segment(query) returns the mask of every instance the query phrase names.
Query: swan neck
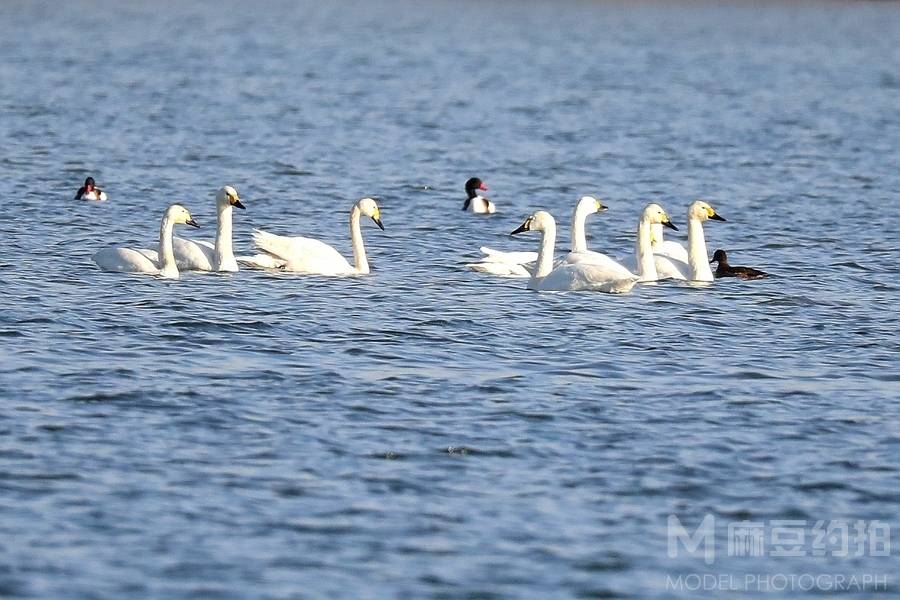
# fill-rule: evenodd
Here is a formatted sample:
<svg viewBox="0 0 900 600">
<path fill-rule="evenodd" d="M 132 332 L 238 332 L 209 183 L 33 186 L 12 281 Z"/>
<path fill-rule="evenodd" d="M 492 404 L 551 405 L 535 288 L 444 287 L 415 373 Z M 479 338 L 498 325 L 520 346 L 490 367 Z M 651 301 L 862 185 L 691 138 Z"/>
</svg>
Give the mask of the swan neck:
<svg viewBox="0 0 900 600">
<path fill-rule="evenodd" d="M 713 281 L 714 279 L 708 259 L 702 222 L 698 219 L 689 217 L 688 222 L 688 245 L 689 243 L 688 256 L 689 264 L 693 281 Z"/>
<path fill-rule="evenodd" d="M 354 265 L 357 272 L 361 274 L 367 274 L 370 272 L 362 236 L 360 223 L 361 211 L 358 206 L 354 206 L 350 214 L 350 231 L 352 247 L 354 259 Z"/>
<path fill-rule="evenodd" d="M 215 257 L 216 265 L 214 265 L 216 270 L 237 270 L 237 265 L 234 257 L 232 243 L 232 225 L 233 207 L 227 204 L 218 208 L 217 223 L 217 228 L 215 242 Z"/>
<path fill-rule="evenodd" d="M 556 232 L 556 228 L 555 223 L 545 224 L 542 234 L 538 257 L 537 267 L 532 278 L 539 278 L 547 276 L 552 270 L 554 257 Z"/>
<path fill-rule="evenodd" d="M 572 242 L 571 252 L 580 253 L 587 252 L 586 234 L 585 230 L 587 214 L 579 211 L 577 210 L 573 213 L 571 231 L 571 244 Z"/>
<path fill-rule="evenodd" d="M 652 225 L 643 215 L 639 221 L 636 245 L 636 259 L 640 281 L 656 281 L 658 278 L 651 242 L 651 229 Z"/>
<path fill-rule="evenodd" d="M 661 245 L 664 239 L 664 226 L 660 223 L 652 223 L 651 226 L 652 237 L 651 238 L 651 247 L 655 248 Z"/>
<path fill-rule="evenodd" d="M 159 246 L 160 274 L 165 277 L 178 277 L 178 271 L 173 249 L 173 234 L 174 224 L 170 219 L 167 213 L 162 219 L 160 227 Z"/>
</svg>

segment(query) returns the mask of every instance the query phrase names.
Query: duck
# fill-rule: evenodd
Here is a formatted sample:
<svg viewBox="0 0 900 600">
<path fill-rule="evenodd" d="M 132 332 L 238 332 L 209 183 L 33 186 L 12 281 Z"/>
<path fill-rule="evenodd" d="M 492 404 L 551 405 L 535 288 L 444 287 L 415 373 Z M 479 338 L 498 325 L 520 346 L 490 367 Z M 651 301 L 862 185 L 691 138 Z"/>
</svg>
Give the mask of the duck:
<svg viewBox="0 0 900 600">
<path fill-rule="evenodd" d="M 699 282 L 713 282 L 714 278 L 707 255 L 703 225 L 703 221 L 712 220 L 726 222 L 725 218 L 718 214 L 712 206 L 703 200 L 696 200 L 690 204 L 687 211 L 688 227 L 688 258 L 687 262 L 661 255 L 655 255 L 655 264 L 660 278 L 692 281 Z"/>
<path fill-rule="evenodd" d="M 366 196 L 354 204 L 350 213 L 350 234 L 354 260 L 352 265 L 332 246 L 313 238 L 281 236 L 257 229 L 253 233 L 254 245 L 263 253 L 248 257 L 242 257 L 238 259 L 248 265 L 260 268 L 275 268 L 290 272 L 312 275 L 341 276 L 370 274 L 370 269 L 361 235 L 360 218 L 367 215 L 383 232 L 385 229 L 380 217 L 380 210 L 375 199 Z"/>
<path fill-rule="evenodd" d="M 217 220 L 217 229 L 214 243 L 204 240 L 197 240 L 175 237 L 173 241 L 174 252 L 179 270 L 184 271 L 200 271 L 237 272 L 239 268 L 232 247 L 232 216 L 233 208 L 245 210 L 245 206 L 241 201 L 235 188 L 229 185 L 225 185 L 216 192 Z"/>
<path fill-rule="evenodd" d="M 478 190 L 487 191 L 487 186 L 479 177 L 472 177 L 466 181 L 465 188 L 467 196 L 463 206 L 463 211 L 479 214 L 494 214 L 496 210 L 495 204 L 486 197 L 479 195 Z"/>
<path fill-rule="evenodd" d="M 194 227 L 199 227 L 198 223 L 193 219 L 187 208 L 180 204 L 172 204 L 166 210 L 161 221 L 160 227 L 158 251 L 146 249 L 135 249 L 120 247 L 102 249 L 94 254 L 92 259 L 102 271 L 148 274 L 167 279 L 178 279 L 180 275 L 173 250 L 173 232 L 175 224 L 184 224 Z"/>
<path fill-rule="evenodd" d="M 726 251 L 718 248 L 714 253 L 710 263 L 718 263 L 715 273 L 715 278 L 730 277 L 736 277 L 745 280 L 751 280 L 760 279 L 768 277 L 768 273 L 753 268 L 742 266 L 731 266 L 728 262 Z"/>
<path fill-rule="evenodd" d="M 478 262 L 466 264 L 468 268 L 480 272 L 509 277 L 530 277 L 533 270 L 533 263 L 537 262 L 538 252 L 505 252 L 483 246 L 479 249 L 484 255 Z M 587 195 L 580 197 L 572 213 L 571 242 L 571 250 L 561 261 L 566 262 L 576 262 L 594 260 L 605 256 L 588 250 L 585 232 L 585 226 L 587 218 L 594 214 L 607 211 L 607 207 L 595 196 Z"/>
<path fill-rule="evenodd" d="M 85 180 L 84 185 L 78 189 L 74 198 L 75 200 L 98 201 L 106 201 L 107 197 L 106 193 L 96 186 L 94 178 L 89 176 Z"/>
<path fill-rule="evenodd" d="M 541 239 L 536 267 L 528 283 L 528 289 L 539 291 L 565 291 L 588 290 L 610 293 L 624 293 L 630 291 L 639 279 L 626 270 L 622 271 L 608 268 L 602 265 L 586 262 L 564 263 L 554 267 L 554 249 L 556 233 L 556 222 L 549 212 L 539 210 L 527 218 L 511 235 L 529 231 L 541 232 Z"/>
</svg>

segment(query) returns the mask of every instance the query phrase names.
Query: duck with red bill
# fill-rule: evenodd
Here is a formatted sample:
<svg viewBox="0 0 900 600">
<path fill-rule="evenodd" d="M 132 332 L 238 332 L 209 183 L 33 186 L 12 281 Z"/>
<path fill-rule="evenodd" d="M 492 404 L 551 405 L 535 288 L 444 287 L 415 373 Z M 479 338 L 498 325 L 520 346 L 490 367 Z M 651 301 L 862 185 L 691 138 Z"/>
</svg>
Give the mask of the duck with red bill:
<svg viewBox="0 0 900 600">
<path fill-rule="evenodd" d="M 484 196 L 477 193 L 480 191 L 488 191 L 487 185 L 478 177 L 473 177 L 468 179 L 465 185 L 465 189 L 467 196 L 463 206 L 463 211 L 478 214 L 493 214 L 497 211 L 494 203 Z"/>
</svg>

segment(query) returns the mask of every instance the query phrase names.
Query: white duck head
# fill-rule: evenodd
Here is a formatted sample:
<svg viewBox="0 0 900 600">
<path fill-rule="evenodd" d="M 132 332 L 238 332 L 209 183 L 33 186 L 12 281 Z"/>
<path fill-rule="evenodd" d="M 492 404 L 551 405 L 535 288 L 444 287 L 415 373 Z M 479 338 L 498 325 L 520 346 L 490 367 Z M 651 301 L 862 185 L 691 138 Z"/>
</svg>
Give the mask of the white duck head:
<svg viewBox="0 0 900 600">
<path fill-rule="evenodd" d="M 199 225 L 192 217 L 187 209 L 182 204 L 173 204 L 166 210 L 166 219 L 169 223 L 176 224 L 186 224 L 195 227 L 199 227 Z"/>
<path fill-rule="evenodd" d="M 515 235 L 522 232 L 533 231 L 544 232 L 552 228 L 555 232 L 555 220 L 547 211 L 539 210 L 527 218 L 516 230 L 512 231 L 510 235 Z"/>
<path fill-rule="evenodd" d="M 580 216 L 582 215 L 586 216 L 592 214 L 606 211 L 608 209 L 600 200 L 593 196 L 589 195 L 585 195 L 580 198 L 576 206 L 575 214 Z"/>
<path fill-rule="evenodd" d="M 646 206 L 642 214 L 642 219 L 651 224 L 661 224 L 674 230 L 678 228 L 671 222 L 667 213 L 659 204 L 651 203 Z"/>
<path fill-rule="evenodd" d="M 373 221 L 381 230 L 385 229 L 380 219 L 380 209 L 374 199 L 366 196 L 357 202 L 356 207 L 363 215 L 370 217 Z"/>
<path fill-rule="evenodd" d="M 726 219 L 720 216 L 711 205 L 702 200 L 696 200 L 688 207 L 688 219 L 703 221 L 705 221 L 709 219 L 721 221 L 726 221 Z"/>
<path fill-rule="evenodd" d="M 245 210 L 245 206 L 243 205 L 235 188 L 227 185 L 218 190 L 216 197 L 217 205 L 220 209 L 229 206 L 231 206 Z"/>
</svg>

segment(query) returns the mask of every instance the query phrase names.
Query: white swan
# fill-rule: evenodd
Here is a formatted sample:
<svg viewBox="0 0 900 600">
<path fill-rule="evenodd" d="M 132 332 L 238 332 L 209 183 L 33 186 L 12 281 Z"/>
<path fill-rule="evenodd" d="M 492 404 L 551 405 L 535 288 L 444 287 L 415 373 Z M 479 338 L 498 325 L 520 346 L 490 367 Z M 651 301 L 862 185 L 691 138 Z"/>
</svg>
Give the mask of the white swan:
<svg viewBox="0 0 900 600">
<path fill-rule="evenodd" d="M 469 269 L 495 275 L 517 277 L 530 277 L 538 257 L 538 252 L 508 252 L 500 251 L 487 247 L 479 248 L 484 255 L 478 262 L 466 264 Z M 573 210 L 571 232 L 571 252 L 562 260 L 569 262 L 589 261 L 604 256 L 588 250 L 585 232 L 586 219 L 593 214 L 606 211 L 607 207 L 603 205 L 601 201 L 592 196 L 587 195 L 581 197 Z"/>
<path fill-rule="evenodd" d="M 687 262 L 661 255 L 655 256 L 655 261 L 658 271 L 667 277 L 682 280 L 709 282 L 715 281 L 709 262 L 702 223 L 709 219 L 721 221 L 726 221 L 709 204 L 701 200 L 697 200 L 690 205 L 687 212 L 688 226 L 688 258 Z"/>
<path fill-rule="evenodd" d="M 95 253 L 91 259 L 104 271 L 139 273 L 155 275 L 165 278 L 175 279 L 179 278 L 179 273 L 174 255 L 172 242 L 174 225 L 183 224 L 199 227 L 185 207 L 179 204 L 172 204 L 166 211 L 161 221 L 159 239 L 159 253 L 153 250 L 122 248 L 106 248 Z"/>
<path fill-rule="evenodd" d="M 87 177 L 83 186 L 78 189 L 74 198 L 75 200 L 98 201 L 106 201 L 107 197 L 106 193 L 96 186 L 95 181 L 92 177 Z"/>
<path fill-rule="evenodd" d="M 664 239 L 662 224 L 653 224 L 651 231 L 651 241 L 654 253 L 670 257 L 684 262 L 688 262 L 688 253 L 685 247 L 679 242 Z"/>
<path fill-rule="evenodd" d="M 628 272 L 625 278 L 616 270 L 609 269 L 604 266 L 587 262 L 566 263 L 553 267 L 556 225 L 552 215 L 545 211 L 537 211 L 518 228 L 512 232 L 512 236 L 525 231 L 540 231 L 542 236 L 536 269 L 528 283 L 528 289 L 543 291 L 591 290 L 612 293 L 623 293 L 629 291 L 637 281 L 637 277 Z"/>
<path fill-rule="evenodd" d="M 496 210 L 495 204 L 487 198 L 478 194 L 478 190 L 487 190 L 487 187 L 480 178 L 474 177 L 467 180 L 465 187 L 467 198 L 463 206 L 463 210 L 468 212 L 480 214 L 494 214 Z"/>
<path fill-rule="evenodd" d="M 174 252 L 179 270 L 238 272 L 238 265 L 233 253 L 232 244 L 232 219 L 233 207 L 244 209 L 237 192 L 232 186 L 224 186 L 218 190 L 216 195 L 217 211 L 217 230 L 214 244 L 204 240 L 197 240 L 175 237 L 173 242 Z"/>
<path fill-rule="evenodd" d="M 247 258 L 241 260 L 253 266 L 268 268 L 280 268 L 288 271 L 308 274 L 329 275 L 349 275 L 366 274 L 370 272 L 360 228 L 360 217 L 364 215 L 370 217 L 378 227 L 385 230 L 380 218 L 380 210 L 373 198 L 363 198 L 354 205 L 350 213 L 350 231 L 354 260 L 353 266 L 331 246 L 313 238 L 280 236 L 259 230 L 254 231 L 253 236 L 255 246 L 266 254 Z"/>
<path fill-rule="evenodd" d="M 635 253 L 623 261 L 627 268 L 637 274 L 640 282 L 653 282 L 660 279 L 656 266 L 657 262 L 652 247 L 652 230 L 655 225 L 661 225 L 677 231 L 676 225 L 672 224 L 666 212 L 659 204 L 651 203 L 646 206 L 642 212 L 638 223 Z"/>
</svg>

